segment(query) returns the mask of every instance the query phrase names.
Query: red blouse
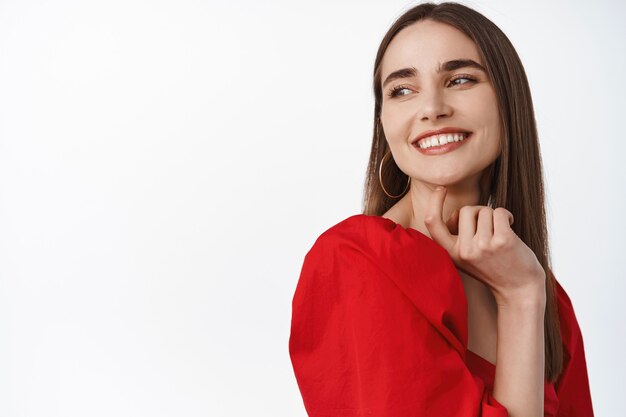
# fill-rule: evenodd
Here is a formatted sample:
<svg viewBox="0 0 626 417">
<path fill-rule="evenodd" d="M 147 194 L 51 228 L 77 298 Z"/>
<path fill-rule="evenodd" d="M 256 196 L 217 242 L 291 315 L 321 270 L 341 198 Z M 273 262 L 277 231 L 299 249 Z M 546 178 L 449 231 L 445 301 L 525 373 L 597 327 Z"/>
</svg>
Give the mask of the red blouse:
<svg viewBox="0 0 626 417">
<path fill-rule="evenodd" d="M 404 228 L 387 218 L 357 214 L 342 221 L 322 233 L 306 255 L 293 299 L 289 351 L 296 378 L 308 415 L 312 417 L 411 417 L 415 416 L 508 417 L 507 410 L 492 395 L 495 367 L 492 363 L 468 350 L 467 305 L 464 289 L 457 270 L 447 251 L 433 240 L 415 229 Z M 592 406 L 582 337 L 571 302 L 562 287 L 558 284 L 558 303 L 564 352 L 564 371 L 554 384 L 545 383 L 545 416 L 574 417 L 593 416 Z"/>
</svg>

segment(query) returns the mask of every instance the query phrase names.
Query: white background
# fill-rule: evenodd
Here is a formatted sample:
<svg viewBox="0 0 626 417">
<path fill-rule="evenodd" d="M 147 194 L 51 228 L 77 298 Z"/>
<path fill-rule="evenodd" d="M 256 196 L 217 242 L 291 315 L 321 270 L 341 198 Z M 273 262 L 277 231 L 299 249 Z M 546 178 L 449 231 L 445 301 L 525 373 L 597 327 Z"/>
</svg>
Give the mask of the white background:
<svg viewBox="0 0 626 417">
<path fill-rule="evenodd" d="M 362 188 L 370 145 L 373 113 L 372 72 L 377 46 L 393 20 L 414 3 L 402 1 L 265 1 L 215 2 L 184 0 L 32 1 L 0 0 L 0 416 L 306 416 L 288 355 L 291 300 L 305 253 L 322 231 L 361 209 Z M 622 318 L 626 273 L 624 265 L 625 160 L 626 58 L 623 50 L 625 2 L 533 1 L 466 1 L 499 25 L 514 43 L 527 70 L 535 103 L 546 175 L 552 256 L 556 275 L 571 297 L 584 335 L 594 407 L 597 416 L 616 416 L 622 410 L 625 332 Z"/>
</svg>

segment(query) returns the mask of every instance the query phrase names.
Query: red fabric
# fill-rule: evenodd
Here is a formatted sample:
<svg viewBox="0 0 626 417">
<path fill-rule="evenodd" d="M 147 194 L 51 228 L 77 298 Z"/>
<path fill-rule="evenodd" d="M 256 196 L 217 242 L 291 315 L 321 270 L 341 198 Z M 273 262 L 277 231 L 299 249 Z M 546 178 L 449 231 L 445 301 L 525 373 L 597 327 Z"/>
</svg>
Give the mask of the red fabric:
<svg viewBox="0 0 626 417">
<path fill-rule="evenodd" d="M 322 233 L 306 255 L 293 299 L 289 351 L 296 378 L 309 417 L 410 417 L 415 416 L 508 417 L 507 410 L 492 395 L 495 366 L 467 349 L 467 304 L 463 286 L 455 266 L 445 249 L 416 229 L 406 229 L 387 218 L 358 214 L 344 220 Z M 559 302 L 564 342 L 571 358 L 555 387 L 546 383 L 546 416 L 593 416 L 586 371 L 582 338 L 568 297 L 559 284 Z"/>
<path fill-rule="evenodd" d="M 562 337 L 564 341 L 564 370 L 554 385 L 560 403 L 556 417 L 580 417 L 593 416 L 592 404 L 582 335 L 575 314 L 571 300 L 557 281 L 559 304 L 559 313 Z"/>
</svg>

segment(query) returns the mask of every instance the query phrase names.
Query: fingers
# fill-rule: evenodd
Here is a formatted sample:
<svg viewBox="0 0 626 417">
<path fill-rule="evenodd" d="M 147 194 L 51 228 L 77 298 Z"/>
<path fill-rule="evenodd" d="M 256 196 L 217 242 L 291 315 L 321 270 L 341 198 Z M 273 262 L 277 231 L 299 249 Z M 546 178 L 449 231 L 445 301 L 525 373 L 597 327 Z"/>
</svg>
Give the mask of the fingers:
<svg viewBox="0 0 626 417">
<path fill-rule="evenodd" d="M 477 225 L 477 217 L 480 206 L 464 206 L 460 208 L 459 223 L 459 244 L 460 252 L 468 254 L 473 244 L 473 239 L 476 233 Z"/>
<path fill-rule="evenodd" d="M 476 236 L 480 246 L 487 247 L 493 237 L 494 229 L 493 209 L 489 207 L 484 206 L 479 208 L 478 217 L 478 223 Z"/>
<path fill-rule="evenodd" d="M 505 236 L 513 230 L 509 226 L 513 224 L 514 218 L 511 212 L 502 207 L 497 207 L 494 211 L 493 215 L 494 225 L 494 236 Z"/>
<path fill-rule="evenodd" d="M 462 258 L 470 256 L 479 248 L 487 249 L 495 237 L 505 237 L 509 233 L 513 232 L 510 226 L 513 222 L 513 215 L 507 210 L 501 207 L 495 209 L 485 206 L 464 206 L 452 213 L 449 219 L 444 224 L 443 217 L 443 210 L 444 202 L 447 192 L 447 188 L 439 186 L 431 193 L 424 219 L 424 223 L 433 240 L 442 246 L 450 253 L 456 252 L 454 248 L 458 242 L 458 255 Z"/>
<path fill-rule="evenodd" d="M 424 219 L 424 223 L 430 234 L 432 239 L 449 252 L 451 251 L 455 243 L 455 239 L 451 234 L 443 220 L 443 205 L 447 191 L 446 187 L 437 187 L 431 194 L 429 203 L 427 207 Z"/>
</svg>

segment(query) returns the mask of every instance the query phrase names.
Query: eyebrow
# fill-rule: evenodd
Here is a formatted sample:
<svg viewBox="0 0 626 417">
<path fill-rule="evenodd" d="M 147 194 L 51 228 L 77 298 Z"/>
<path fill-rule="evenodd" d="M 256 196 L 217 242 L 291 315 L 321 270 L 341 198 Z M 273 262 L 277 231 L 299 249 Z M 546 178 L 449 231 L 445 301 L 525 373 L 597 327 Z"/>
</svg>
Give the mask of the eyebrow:
<svg viewBox="0 0 626 417">
<path fill-rule="evenodd" d="M 486 73 L 487 73 L 486 69 L 481 65 L 473 60 L 469 59 L 455 59 L 439 65 L 437 69 L 437 73 L 453 71 L 457 69 L 468 67 L 476 68 Z M 415 67 L 407 67 L 395 71 L 388 75 L 383 84 L 382 88 L 384 89 L 387 84 L 393 80 L 414 77 L 419 73 Z"/>
</svg>

